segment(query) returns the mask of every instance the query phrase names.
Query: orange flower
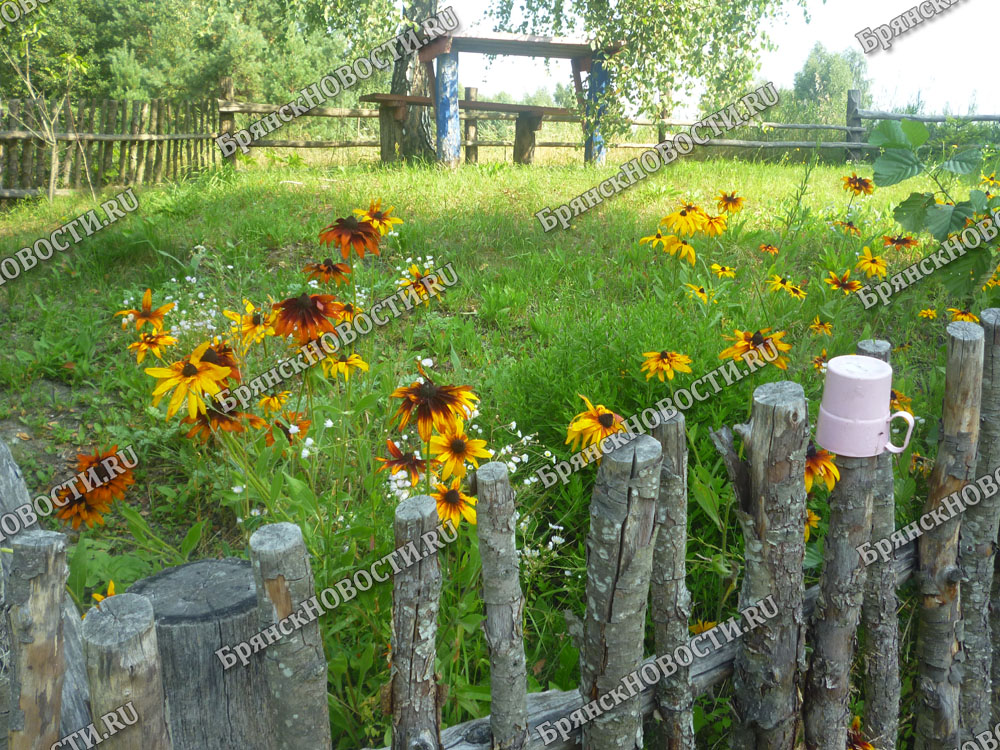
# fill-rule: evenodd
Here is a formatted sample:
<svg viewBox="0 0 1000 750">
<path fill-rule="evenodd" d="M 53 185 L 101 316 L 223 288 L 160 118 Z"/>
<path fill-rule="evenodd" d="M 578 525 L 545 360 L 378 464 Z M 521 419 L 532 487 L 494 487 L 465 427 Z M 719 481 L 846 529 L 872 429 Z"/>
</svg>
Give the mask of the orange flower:
<svg viewBox="0 0 1000 750">
<path fill-rule="evenodd" d="M 229 375 L 226 377 L 233 380 L 238 383 L 241 382 L 241 374 L 239 368 L 239 363 L 236 358 L 233 348 L 227 343 L 223 342 L 219 337 L 214 337 L 212 344 L 205 352 L 201 359 L 202 362 L 207 362 L 219 366 L 229 368 Z"/>
<path fill-rule="evenodd" d="M 302 270 L 307 273 L 309 279 L 315 279 L 325 283 L 333 280 L 337 284 L 348 283 L 347 275 L 352 271 L 347 264 L 333 262 L 329 257 L 322 262 L 307 264 Z"/>
<path fill-rule="evenodd" d="M 393 206 L 381 210 L 381 199 L 371 201 L 369 209 L 366 211 L 362 209 L 354 209 L 353 213 L 360 218 L 369 222 L 384 235 L 393 230 L 393 225 L 403 223 L 402 219 L 392 216 Z"/>
<path fill-rule="evenodd" d="M 915 247 L 920 243 L 913 237 L 899 235 L 901 236 L 883 236 L 884 247 L 890 246 L 900 250 Z"/>
<path fill-rule="evenodd" d="M 213 432 L 219 431 L 241 433 L 245 431 L 244 420 L 253 428 L 259 429 L 265 426 L 266 422 L 258 416 L 238 411 L 228 412 L 223 411 L 217 401 L 213 398 L 207 400 L 205 413 L 199 413 L 194 417 L 185 417 L 180 423 L 194 425 L 184 436 L 190 439 L 197 437 L 203 442 L 208 442 Z"/>
<path fill-rule="evenodd" d="M 411 486 L 417 486 L 420 476 L 427 471 L 427 461 L 416 457 L 414 452 L 403 453 L 391 439 L 386 439 L 387 448 L 392 458 L 375 457 L 382 464 L 377 471 L 389 470 L 394 475 L 400 472 L 405 472 L 410 476 Z M 438 462 L 431 461 L 432 466 Z"/>
<path fill-rule="evenodd" d="M 770 244 L 762 244 L 758 247 L 762 252 L 774 255 L 778 254 L 779 250 L 778 248 Z"/>
<path fill-rule="evenodd" d="M 398 398 L 404 400 L 392 418 L 400 417 L 399 430 L 405 428 L 414 412 L 417 418 L 418 431 L 422 441 L 426 443 L 430 440 L 432 427 L 442 431 L 454 424 L 456 420 L 466 416 L 466 410 L 471 411 L 479 397 L 472 391 L 470 386 L 460 386 L 438 385 L 424 371 L 421 364 L 418 368 L 424 382 L 419 380 L 406 387 L 399 387 L 391 394 L 391 398 Z"/>
<path fill-rule="evenodd" d="M 58 492 L 55 505 L 59 508 L 55 515 L 61 520 L 71 524 L 77 530 L 82 522 L 92 529 L 96 523 L 103 525 L 103 514 L 109 512 L 111 503 L 123 497 L 128 487 L 135 483 L 131 468 L 125 466 L 117 454 L 118 448 L 115 444 L 109 451 L 92 454 L 78 454 L 76 468 L 83 477 L 75 479 L 71 484 Z"/>
<path fill-rule="evenodd" d="M 277 314 L 273 326 L 277 335 L 286 336 L 295 336 L 300 345 L 306 344 L 311 339 L 320 337 L 324 332 L 335 332 L 334 324 L 327 318 L 335 316 L 335 298 L 331 295 L 311 295 L 304 293 L 297 297 L 293 297 L 272 305 Z"/>
<path fill-rule="evenodd" d="M 334 223 L 324 228 L 320 233 L 320 243 L 326 245 L 334 244 L 338 246 L 343 259 L 348 260 L 352 249 L 363 259 L 366 251 L 379 255 L 379 243 L 381 235 L 378 229 L 367 219 L 360 220 L 354 216 L 336 219 Z"/>
<path fill-rule="evenodd" d="M 861 283 L 856 280 L 850 280 L 850 270 L 847 270 L 842 276 L 838 276 L 835 272 L 829 271 L 829 277 L 823 280 L 833 289 L 843 291 L 845 295 L 855 292 L 862 287 Z"/>
<path fill-rule="evenodd" d="M 266 433 L 265 442 L 267 446 L 271 446 L 275 443 L 274 432 L 276 426 L 285 436 L 290 445 L 297 439 L 304 439 L 307 435 L 309 428 L 311 424 L 311 420 L 305 420 L 305 412 L 284 412 L 281 418 L 274 421 L 272 425 L 269 425 Z"/>
<path fill-rule="evenodd" d="M 163 330 L 165 314 L 175 307 L 175 303 L 171 302 L 152 310 L 151 289 L 147 289 L 143 296 L 141 310 L 134 309 L 122 310 L 115 313 L 115 317 L 120 316 L 130 316 L 135 320 L 137 332 L 148 321 L 153 329 L 158 332 Z M 128 327 L 129 317 L 122 321 L 122 329 Z"/>
</svg>

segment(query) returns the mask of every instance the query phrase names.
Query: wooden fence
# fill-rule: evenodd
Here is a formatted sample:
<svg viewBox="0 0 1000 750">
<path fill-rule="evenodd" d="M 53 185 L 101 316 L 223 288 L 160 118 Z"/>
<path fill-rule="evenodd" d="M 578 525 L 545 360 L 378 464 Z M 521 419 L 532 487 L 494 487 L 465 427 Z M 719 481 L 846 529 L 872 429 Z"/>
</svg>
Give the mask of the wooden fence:
<svg viewBox="0 0 1000 750">
<path fill-rule="evenodd" d="M 991 673 L 1000 666 L 1000 634 L 989 621 L 1000 603 L 993 577 L 1000 494 L 978 499 L 952 517 L 949 498 L 1000 466 L 1000 308 L 982 312 L 982 326 L 966 322 L 949 324 L 945 391 L 937 457 L 920 523 L 911 522 L 898 550 L 868 563 L 855 548 L 895 535 L 892 457 L 838 458 L 841 479 L 832 493 L 820 584 L 807 590 L 804 583 L 808 409 L 802 386 L 784 380 L 755 388 L 750 423 L 711 432 L 731 480 L 746 553 L 739 602 L 741 631 L 722 624 L 698 644 L 689 640 L 690 597 L 686 586 L 688 441 L 683 414 L 664 415 L 652 431 L 604 455 L 593 491 L 587 540 L 586 612 L 575 640 L 580 652 L 580 689 L 527 694 L 523 631 L 525 612 L 515 534 L 515 497 L 503 463 L 484 464 L 471 478 L 477 495 L 485 636 L 491 669 L 492 715 L 440 730 L 440 699 L 435 666 L 442 571 L 435 552 L 393 575 L 391 674 L 392 750 L 558 750 L 644 747 L 668 750 L 693 750 L 693 699 L 732 676 L 733 716 L 729 746 L 757 750 L 789 750 L 804 733 L 806 748 L 844 750 L 852 688 L 864 694 L 864 735 L 879 750 L 897 748 L 901 672 L 915 670 L 917 748 L 951 750 L 994 726 L 1000 706 L 991 689 Z M 62 534 L 27 528 L 14 536 L 4 566 L 3 667 L 0 742 L 13 750 L 40 750 L 131 700 L 139 723 L 108 739 L 108 750 L 330 749 L 325 656 L 317 619 L 248 657 L 248 664 L 223 669 L 215 650 L 250 639 L 302 607 L 316 592 L 300 529 L 288 523 L 259 528 L 249 540 L 249 560 L 204 560 L 161 571 L 91 610 L 83 624 L 66 594 L 66 540 Z M 400 502 L 395 515 L 395 546 L 418 545 L 439 523 L 434 499 L 422 495 Z M 914 575 L 918 584 L 916 664 L 901 665 L 897 588 Z M 0 442 L 0 510 L 9 513 L 30 498 L 8 451 Z M 857 352 L 889 361 L 889 342 L 865 340 Z M 647 607 L 656 655 L 645 655 Z M 856 641 L 864 667 L 852 678 Z M 673 655 L 677 670 L 659 671 L 666 655 Z M 743 441 L 745 461 L 736 452 L 734 433 Z"/>
<path fill-rule="evenodd" d="M 219 131 L 219 111 L 215 100 L 181 102 L 156 99 L 149 101 L 106 100 L 59 101 L 15 100 L 0 101 L 0 198 L 18 198 L 47 193 L 53 173 L 55 194 L 65 194 L 92 186 L 152 184 L 175 179 L 218 163 L 219 157 L 213 140 Z"/>
</svg>

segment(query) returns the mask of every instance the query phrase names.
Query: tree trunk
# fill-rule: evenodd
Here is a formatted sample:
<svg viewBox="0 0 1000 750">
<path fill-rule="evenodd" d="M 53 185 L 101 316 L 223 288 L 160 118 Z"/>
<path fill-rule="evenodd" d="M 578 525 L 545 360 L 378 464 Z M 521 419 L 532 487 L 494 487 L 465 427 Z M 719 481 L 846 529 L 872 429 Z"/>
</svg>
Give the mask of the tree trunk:
<svg viewBox="0 0 1000 750">
<path fill-rule="evenodd" d="M 436 155 L 435 135 L 433 109 L 429 107 L 413 106 L 407 108 L 406 118 L 402 124 L 402 136 L 400 144 L 400 156 L 406 160 L 433 160 Z M 424 64 L 419 62 L 417 53 L 399 58 L 394 64 L 391 87 L 391 93 L 403 95 L 426 96 L 433 98 L 434 92 Z M 408 22 L 419 22 L 437 12 L 438 0 L 408 0 L 404 8 L 404 19 Z"/>
</svg>

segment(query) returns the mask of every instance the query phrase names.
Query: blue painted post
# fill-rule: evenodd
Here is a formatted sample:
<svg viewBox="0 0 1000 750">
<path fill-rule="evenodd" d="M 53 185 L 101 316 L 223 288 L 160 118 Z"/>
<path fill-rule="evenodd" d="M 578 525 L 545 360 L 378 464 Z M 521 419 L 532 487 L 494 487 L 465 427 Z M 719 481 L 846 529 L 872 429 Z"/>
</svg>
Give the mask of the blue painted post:
<svg viewBox="0 0 1000 750">
<path fill-rule="evenodd" d="M 601 116 L 607 107 L 603 104 L 598 104 L 598 100 L 603 96 L 609 86 L 609 75 L 604 66 L 604 56 L 600 53 L 596 53 L 592 60 L 587 93 L 587 115 L 588 131 L 585 146 L 585 162 L 604 165 L 606 154 L 605 141 L 599 130 Z"/>
<path fill-rule="evenodd" d="M 438 55 L 436 66 L 435 91 L 437 137 L 436 142 L 438 161 L 454 169 L 460 162 L 461 135 L 460 131 L 458 85 L 458 52 L 451 52 Z"/>
</svg>

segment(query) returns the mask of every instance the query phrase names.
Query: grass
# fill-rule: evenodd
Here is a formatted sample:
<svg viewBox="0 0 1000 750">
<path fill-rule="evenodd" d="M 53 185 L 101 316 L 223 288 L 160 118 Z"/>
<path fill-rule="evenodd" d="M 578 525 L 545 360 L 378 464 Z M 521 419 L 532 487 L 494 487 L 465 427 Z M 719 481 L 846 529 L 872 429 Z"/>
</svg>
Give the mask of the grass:
<svg viewBox="0 0 1000 750">
<path fill-rule="evenodd" d="M 734 328 L 783 330 L 792 348 L 787 372 L 770 366 L 687 411 L 691 456 L 688 564 L 695 619 L 722 620 L 735 610 L 734 575 L 743 562 L 724 470 L 707 436 L 710 428 L 747 421 L 754 387 L 787 378 L 803 384 L 814 420 L 823 381 L 812 357 L 852 353 L 859 338 L 883 337 L 894 343 L 895 388 L 911 398 L 914 414 L 925 417 L 896 467 L 899 522 L 915 519 L 926 479 L 909 469 L 911 451 L 933 456 L 943 385 L 945 306 L 982 310 L 994 289 L 967 300 L 948 299 L 932 278 L 871 311 L 823 283 L 826 272 L 851 269 L 863 244 L 881 253 L 881 235 L 898 233 L 890 209 L 916 187 L 902 184 L 853 201 L 852 216 L 863 238 L 846 237 L 828 222 L 844 218 L 850 197 L 841 188 L 842 167 L 773 164 L 685 159 L 574 220 L 570 229 L 543 233 L 534 212 L 564 203 L 618 170 L 487 163 L 450 173 L 431 168 L 311 167 L 212 172 L 192 181 L 137 192 L 141 204 L 135 214 L 0 287 L 0 435 L 12 442 L 34 495 L 70 473 L 62 459 L 94 446 L 135 445 L 138 481 L 99 529 L 83 531 L 71 559 L 77 600 L 115 580 L 119 591 L 138 578 L 191 557 L 243 553 L 248 533 L 267 520 L 293 520 L 304 528 L 318 586 L 329 586 L 392 549 L 392 512 L 397 499 L 377 469 L 387 436 L 398 440 L 390 392 L 417 376 L 415 359 L 430 357 L 438 382 L 470 385 L 482 399 L 472 426 L 512 467 L 518 498 L 530 689 L 573 688 L 578 680 L 577 652 L 567 634 L 564 611 L 582 615 L 589 491 L 595 470 L 576 473 L 569 485 L 544 489 L 529 477 L 551 457 L 566 458 L 566 424 L 583 406 L 578 393 L 627 417 L 671 392 L 639 371 L 643 351 L 670 349 L 691 356 L 693 373 L 672 381 L 683 386 L 717 366 Z M 460 282 L 429 308 L 420 307 L 358 342 L 358 352 L 372 367 L 345 384 L 310 376 L 308 390 L 296 381 L 289 388 L 310 419 L 315 448 L 303 459 L 299 441 L 281 453 L 251 436 L 202 446 L 183 437 L 187 427 L 151 406 L 152 382 L 125 347 L 136 337 L 112 316 L 152 288 L 154 303 L 179 302 L 166 319 L 181 339 L 165 358 L 173 362 L 211 334 L 227 332 L 222 310 L 299 294 L 305 287 L 301 266 L 329 255 L 316 242 L 320 228 L 379 197 L 405 221 L 379 257 L 356 264 L 357 284 L 368 300 L 390 294 L 409 258 L 454 264 Z M 391 588 L 387 583 L 361 595 L 321 620 L 330 668 L 331 714 L 337 740 L 346 748 L 387 742 L 389 726 L 378 696 L 388 681 Z M 489 712 L 488 661 L 482 634 L 475 533 L 465 525 L 461 538 L 442 553 L 445 574 L 437 669 L 450 689 L 443 720 L 453 724 Z M 712 210 L 719 190 L 737 191 L 747 202 L 720 239 L 695 239 L 695 267 L 639 243 L 684 198 Z M 5 256 L 93 206 L 83 197 L 18 205 L 5 215 L 0 238 Z M 698 703 L 699 740 L 707 747 L 725 746 L 728 711 L 723 691 Z M 808 545 L 807 576 L 817 576 L 827 515 L 823 489 L 808 501 L 821 520 Z M 768 291 L 762 282 L 773 273 L 807 285 L 804 301 Z M 908 253 L 886 249 L 890 276 L 932 248 L 928 239 Z M 254 350 L 243 368 L 250 377 L 275 363 L 277 344 Z M 683 284 L 706 285 L 716 292 L 715 305 L 692 299 Z M 713 261 L 737 267 L 736 280 L 718 280 L 707 269 Z M 817 337 L 807 327 L 816 315 L 834 325 L 832 337 Z M 777 257 L 759 252 L 762 242 L 782 246 Z M 921 308 L 936 308 L 938 320 L 918 320 Z"/>
</svg>

